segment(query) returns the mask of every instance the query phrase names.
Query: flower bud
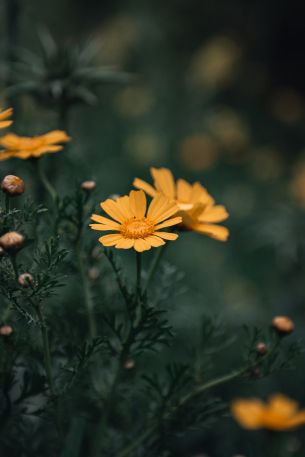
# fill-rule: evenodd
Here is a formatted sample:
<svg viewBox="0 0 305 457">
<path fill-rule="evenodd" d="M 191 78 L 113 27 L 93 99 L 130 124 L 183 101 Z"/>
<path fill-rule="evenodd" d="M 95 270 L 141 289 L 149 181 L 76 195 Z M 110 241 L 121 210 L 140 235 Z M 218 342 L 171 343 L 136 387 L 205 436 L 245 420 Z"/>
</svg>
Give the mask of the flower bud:
<svg viewBox="0 0 305 457">
<path fill-rule="evenodd" d="M 20 275 L 19 275 L 18 279 L 18 283 L 23 287 L 27 288 L 28 287 L 32 284 L 33 284 L 34 280 L 33 276 L 29 273 L 24 273 Z"/>
<path fill-rule="evenodd" d="M 1 188 L 3 192 L 12 197 L 18 196 L 24 193 L 25 188 L 24 181 L 20 178 L 17 176 L 12 175 L 8 175 L 2 180 L 1 184 Z"/>
<path fill-rule="evenodd" d="M 133 369 L 135 367 L 135 363 L 134 360 L 130 359 L 126 360 L 124 364 L 124 368 L 128 370 Z"/>
<path fill-rule="evenodd" d="M 294 323 L 289 317 L 285 316 L 276 316 L 272 321 L 272 326 L 281 336 L 287 335 L 293 332 L 295 327 Z"/>
<path fill-rule="evenodd" d="M 0 245 L 3 249 L 7 251 L 11 251 L 18 250 L 23 244 L 25 239 L 23 235 L 15 231 L 11 231 L 6 233 L 0 237 Z"/>
<path fill-rule="evenodd" d="M 3 336 L 9 336 L 13 333 L 13 329 L 12 327 L 8 325 L 3 325 L 5 326 L 0 327 L 0 335 Z"/>
<path fill-rule="evenodd" d="M 88 180 L 83 182 L 82 181 L 81 188 L 84 190 L 89 192 L 95 189 L 96 187 L 96 182 L 92 180 Z"/>
<path fill-rule="evenodd" d="M 267 345 L 263 342 L 259 342 L 258 344 L 257 342 L 256 348 L 256 352 L 260 355 L 265 355 L 268 351 Z"/>
<path fill-rule="evenodd" d="M 94 267 L 93 267 L 89 269 L 88 274 L 89 279 L 93 281 L 98 279 L 98 278 L 100 274 L 100 272 L 98 268 Z"/>
</svg>

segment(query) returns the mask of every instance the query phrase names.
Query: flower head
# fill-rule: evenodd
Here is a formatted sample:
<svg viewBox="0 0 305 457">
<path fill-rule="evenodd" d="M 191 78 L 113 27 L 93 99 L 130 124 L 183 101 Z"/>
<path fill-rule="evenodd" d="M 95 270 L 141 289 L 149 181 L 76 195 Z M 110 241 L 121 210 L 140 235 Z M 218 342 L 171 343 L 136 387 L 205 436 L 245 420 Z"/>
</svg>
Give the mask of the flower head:
<svg viewBox="0 0 305 457">
<path fill-rule="evenodd" d="M 99 238 L 100 243 L 106 246 L 114 246 L 120 249 L 126 249 L 133 248 L 139 252 L 151 249 L 151 247 L 158 247 L 165 244 L 165 240 L 176 240 L 178 235 L 174 233 L 164 232 L 160 231 L 160 229 L 181 223 L 182 219 L 181 216 L 171 217 L 176 214 L 178 209 L 176 204 L 172 201 L 168 200 L 164 195 L 160 194 L 154 197 L 147 210 L 146 197 L 144 191 L 131 191 L 129 196 L 120 197 L 115 200 L 109 199 L 101 203 L 101 208 L 113 219 L 109 219 L 99 215 L 93 214 L 91 218 L 96 223 L 89 225 L 93 230 L 104 231 L 112 231 L 116 233 L 106 235 Z"/>
<path fill-rule="evenodd" d="M 182 179 L 178 179 L 175 183 L 172 172 L 166 168 L 151 168 L 151 172 L 154 182 L 154 187 L 140 179 L 136 178 L 133 184 L 136 188 L 144 190 L 147 194 L 153 197 L 160 193 L 167 197 L 178 206 L 178 213 L 182 218 L 182 223 L 181 228 L 204 234 L 221 241 L 226 241 L 229 234 L 228 228 L 216 224 L 225 220 L 228 218 L 228 213 L 223 205 L 216 205 L 214 200 L 203 186 L 198 182 L 191 184 Z"/>
<path fill-rule="evenodd" d="M 234 417 L 241 426 L 247 429 L 257 429 L 262 428 L 270 430 L 279 431 L 288 430 L 296 427 L 305 424 L 305 410 L 298 410 L 298 403 L 281 394 L 275 394 L 270 398 L 268 403 L 265 403 L 258 399 L 238 399 L 234 400 L 231 406 L 231 410 Z"/>
<path fill-rule="evenodd" d="M 43 135 L 31 137 L 24 137 L 13 134 L 8 134 L 0 138 L 0 145 L 6 149 L 0 152 L 0 160 L 5 160 L 13 157 L 22 158 L 20 159 L 36 158 L 48 153 L 54 153 L 63 149 L 62 143 L 68 142 L 71 138 L 64 131 L 56 130 Z"/>
<path fill-rule="evenodd" d="M 9 127 L 14 122 L 9 118 L 11 117 L 13 113 L 13 109 L 11 108 L 5 110 L 4 111 L 0 110 L 0 129 L 3 129 Z"/>
</svg>

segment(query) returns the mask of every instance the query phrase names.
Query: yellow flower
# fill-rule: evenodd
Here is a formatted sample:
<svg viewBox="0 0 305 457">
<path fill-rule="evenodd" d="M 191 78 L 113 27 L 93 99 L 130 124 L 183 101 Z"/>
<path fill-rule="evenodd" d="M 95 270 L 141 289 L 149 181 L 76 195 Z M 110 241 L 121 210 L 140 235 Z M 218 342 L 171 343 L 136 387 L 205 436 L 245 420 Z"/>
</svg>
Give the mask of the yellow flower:
<svg viewBox="0 0 305 457">
<path fill-rule="evenodd" d="M 98 241 L 105 246 L 114 246 L 119 249 L 126 249 L 133 248 L 137 251 L 140 252 L 164 245 L 166 240 L 176 240 L 178 235 L 174 233 L 162 232 L 160 229 L 178 224 L 182 221 L 181 217 L 170 218 L 177 213 L 177 207 L 175 203 L 170 201 L 164 196 L 160 194 L 155 196 L 149 206 L 147 211 L 146 197 L 144 191 L 131 191 L 129 196 L 120 197 L 115 200 L 109 199 L 101 203 L 101 207 L 113 220 L 94 214 L 90 218 L 97 223 L 89 225 L 93 230 L 104 231 L 113 231 L 118 233 L 102 236 Z"/>
<path fill-rule="evenodd" d="M 13 113 L 13 109 L 11 108 L 10 108 L 3 111 L 0 110 L 0 129 L 3 129 L 9 127 L 11 124 L 12 126 L 13 121 L 9 119 L 11 117 Z"/>
<path fill-rule="evenodd" d="M 6 149 L 0 152 L 0 160 L 5 160 L 13 157 L 17 157 L 22 159 L 35 158 L 39 157 L 47 153 L 54 153 L 63 149 L 62 145 L 57 143 L 67 143 L 71 138 L 64 131 L 56 130 L 43 135 L 31 137 L 24 137 L 13 134 L 8 134 L 0 138 L 0 145 Z"/>
<path fill-rule="evenodd" d="M 201 234 L 205 234 L 220 241 L 226 241 L 229 234 L 228 228 L 215 224 L 228 219 L 228 214 L 224 206 L 220 205 L 216 205 L 214 200 L 203 186 L 198 182 L 191 184 L 182 179 L 178 179 L 176 183 L 170 170 L 166 168 L 151 168 L 151 172 L 154 182 L 154 187 L 137 177 L 132 184 L 137 188 L 143 190 L 149 195 L 154 197 L 159 193 L 161 193 L 172 201 L 176 203 L 178 207 L 178 213 L 182 218 L 182 224 L 180 228 L 197 232 Z"/>
<path fill-rule="evenodd" d="M 241 426 L 247 429 L 257 429 L 262 428 L 275 431 L 280 431 L 289 430 L 298 426 L 305 424 L 305 410 L 298 410 L 298 403 L 281 394 L 276 394 L 272 396 L 267 404 L 258 399 L 247 399 L 249 400 L 237 399 L 232 403 L 231 410 L 234 417 Z"/>
</svg>

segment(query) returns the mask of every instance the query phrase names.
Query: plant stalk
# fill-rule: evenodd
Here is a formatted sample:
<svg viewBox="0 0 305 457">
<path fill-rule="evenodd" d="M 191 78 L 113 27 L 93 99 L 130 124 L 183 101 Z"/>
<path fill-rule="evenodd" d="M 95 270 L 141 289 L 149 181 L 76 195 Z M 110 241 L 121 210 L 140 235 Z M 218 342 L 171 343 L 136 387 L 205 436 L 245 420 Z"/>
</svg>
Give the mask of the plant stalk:
<svg viewBox="0 0 305 457">
<path fill-rule="evenodd" d="M 167 244 L 168 243 L 166 243 L 158 249 L 151 264 L 150 270 L 149 270 L 145 285 L 144 285 L 143 289 L 143 293 L 144 295 L 147 291 L 149 286 L 153 278 L 161 260 L 165 251 Z"/>
</svg>

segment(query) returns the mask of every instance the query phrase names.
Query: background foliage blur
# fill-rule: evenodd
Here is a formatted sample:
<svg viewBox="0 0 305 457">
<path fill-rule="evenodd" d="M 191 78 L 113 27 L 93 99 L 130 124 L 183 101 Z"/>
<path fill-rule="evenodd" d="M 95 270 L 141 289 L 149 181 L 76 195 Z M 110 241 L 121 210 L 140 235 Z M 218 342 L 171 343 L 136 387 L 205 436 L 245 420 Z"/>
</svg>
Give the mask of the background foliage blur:
<svg viewBox="0 0 305 457">
<path fill-rule="evenodd" d="M 205 237 L 192 235 L 168 250 L 169 259 L 185 274 L 185 287 L 171 305 L 176 327 L 186 334 L 198 330 L 198 317 L 203 311 L 221 315 L 227 326 L 246 323 L 266 324 L 274 314 L 287 314 L 296 321 L 299 337 L 304 335 L 305 311 L 304 258 L 305 208 L 304 79 L 305 62 L 303 52 L 305 34 L 300 1 L 273 0 L 249 2 L 218 0 L 123 1 L 73 0 L 0 0 L 1 106 L 12 102 L 16 109 L 14 131 L 19 134 L 40 133 L 53 128 L 67 128 L 74 144 L 61 155 L 46 158 L 56 186 L 63 192 L 85 179 L 95 179 L 98 184 L 95 200 L 100 201 L 114 193 L 125 193 L 130 187 L 134 176 L 149 178 L 149 166 L 169 166 L 177 176 L 193 181 L 200 180 L 217 200 L 226 205 L 230 213 L 229 226 L 231 233 L 230 241 L 224 245 Z M 264 395 L 276 391 L 285 392 L 305 404 L 303 358 L 295 375 L 283 374 L 250 386 L 239 385 L 247 395 Z M 90 78 L 90 91 L 82 90 L 78 78 L 75 91 L 65 112 L 52 106 L 52 98 L 62 93 L 58 83 L 63 75 L 68 75 L 74 64 L 79 71 L 94 65 L 102 71 Z M 34 55 L 26 55 L 33 65 L 24 62 L 26 48 L 37 57 L 41 54 L 41 36 L 47 37 L 46 29 L 50 31 L 58 46 L 64 53 L 78 56 L 70 66 L 62 68 L 56 59 L 38 73 Z M 1 174 L 18 174 L 26 180 L 32 172 L 30 164 L 16 159 L 1 163 Z M 205 449 L 223 456 L 215 438 L 229 423 L 225 420 L 204 437 Z M 242 451 L 247 435 L 232 427 L 235 433 L 227 434 L 226 455 L 236 450 L 239 441 Z M 19 14 L 9 35 L 6 3 Z M 20 67 L 6 64 L 11 44 L 16 45 L 14 59 Z M 79 56 L 88 43 L 95 43 L 83 61 Z M 228 398 L 241 394 L 235 390 L 225 387 Z M 203 438 L 196 436 L 194 450 Z M 14 85 L 9 91 L 5 90 L 7 82 Z M 84 70 L 81 77 L 89 77 Z M 113 72 L 115 79 L 107 78 Z"/>
</svg>

